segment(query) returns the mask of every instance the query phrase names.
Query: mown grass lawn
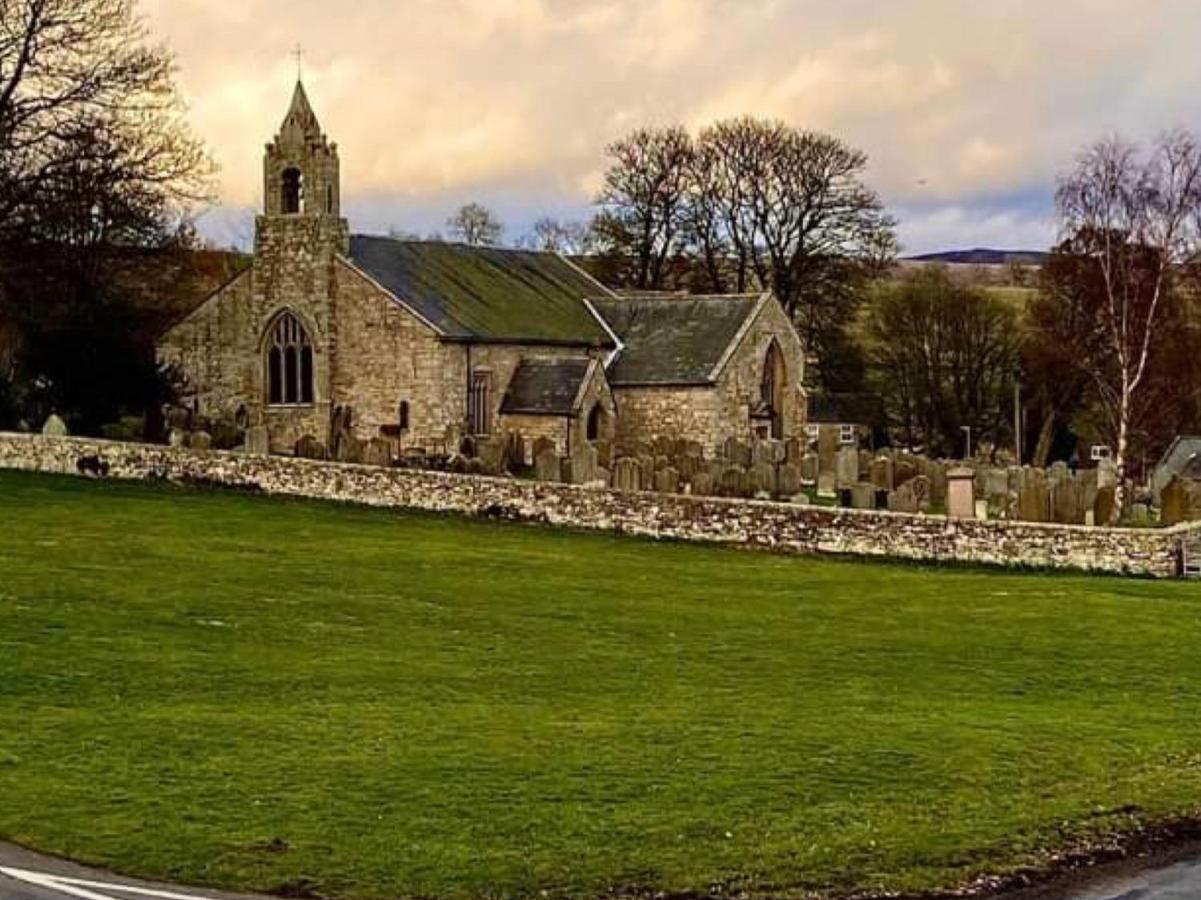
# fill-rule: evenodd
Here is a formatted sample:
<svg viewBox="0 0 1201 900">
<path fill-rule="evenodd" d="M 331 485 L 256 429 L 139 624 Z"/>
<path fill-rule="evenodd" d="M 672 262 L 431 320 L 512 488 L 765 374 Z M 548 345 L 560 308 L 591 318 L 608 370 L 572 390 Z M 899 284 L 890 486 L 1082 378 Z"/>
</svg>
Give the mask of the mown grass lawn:
<svg viewBox="0 0 1201 900">
<path fill-rule="evenodd" d="M 0 486 L 0 836 L 133 873 L 243 889 L 306 889 L 341 897 L 552 895 L 594 896 L 609 888 L 696 890 L 733 885 L 775 895 L 811 888 L 911 889 L 952 883 L 978 872 L 1004 870 L 1037 849 L 1117 825 L 1201 810 L 1201 590 L 1195 585 L 928 569 L 785 557 L 221 493 L 5 474 Z"/>
</svg>

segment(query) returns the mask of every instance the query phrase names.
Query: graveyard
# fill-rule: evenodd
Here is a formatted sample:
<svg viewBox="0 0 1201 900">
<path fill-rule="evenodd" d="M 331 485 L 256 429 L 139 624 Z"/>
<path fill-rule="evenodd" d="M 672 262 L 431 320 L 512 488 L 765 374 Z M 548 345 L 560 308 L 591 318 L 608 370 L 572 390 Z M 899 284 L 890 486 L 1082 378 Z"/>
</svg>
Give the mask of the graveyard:
<svg viewBox="0 0 1201 900">
<path fill-rule="evenodd" d="M 583 897 L 630 892 L 865 895 L 944 888 L 1047 864 L 1053 855 L 1197 812 L 1201 775 L 1192 738 L 1201 707 L 1195 587 L 1182 583 L 934 568 L 767 555 L 710 547 L 174 486 L 0 472 L 0 512 L 11 522 L 0 555 L 0 837 L 125 872 L 203 885 L 338 898 L 523 896 Z"/>
</svg>

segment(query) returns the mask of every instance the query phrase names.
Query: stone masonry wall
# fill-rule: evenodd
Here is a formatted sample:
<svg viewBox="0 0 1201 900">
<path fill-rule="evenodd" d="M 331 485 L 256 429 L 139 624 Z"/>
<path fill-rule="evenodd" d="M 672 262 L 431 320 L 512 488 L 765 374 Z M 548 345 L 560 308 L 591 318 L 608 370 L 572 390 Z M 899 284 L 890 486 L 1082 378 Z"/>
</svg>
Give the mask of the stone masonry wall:
<svg viewBox="0 0 1201 900">
<path fill-rule="evenodd" d="M 335 270 L 335 306 L 340 342 L 334 363 L 333 404 L 353 407 L 355 436 L 363 440 L 381 437 L 380 427 L 397 425 L 400 402 L 410 403 L 410 430 L 399 438 L 400 447 L 420 447 L 432 452 L 446 441 L 447 429 L 460 427 L 466 416 L 466 349 L 463 345 L 441 342 L 433 330 L 402 307 L 350 264 L 340 259 Z M 324 431 L 313 435 L 324 441 Z"/>
<path fill-rule="evenodd" d="M 797 553 L 829 553 L 919 560 L 1078 570 L 1170 578 L 1179 574 L 1181 541 L 1197 532 L 1188 528 L 1128 530 L 970 520 L 647 493 L 626 493 L 528 481 L 324 463 L 300 459 L 201 451 L 83 439 L 0 434 L 0 467 L 74 475 L 89 467 L 104 469 L 109 477 L 138 480 L 158 479 L 256 489 L 263 492 L 392 507 L 486 516 L 671 539 L 711 542 Z"/>
<path fill-rule="evenodd" d="M 760 401 L 765 360 L 772 341 L 776 341 L 783 355 L 786 373 L 783 415 L 784 438 L 803 435 L 806 419 L 806 404 L 801 388 L 804 375 L 804 350 L 797 333 L 779 304 L 773 301 L 763 305 L 727 363 L 716 384 L 711 386 L 647 386 L 615 387 L 614 392 L 618 405 L 617 446 L 620 452 L 631 453 L 641 444 L 664 438 L 683 438 L 699 442 L 711 456 L 730 438 L 746 443 L 752 439 L 751 408 Z"/>
</svg>

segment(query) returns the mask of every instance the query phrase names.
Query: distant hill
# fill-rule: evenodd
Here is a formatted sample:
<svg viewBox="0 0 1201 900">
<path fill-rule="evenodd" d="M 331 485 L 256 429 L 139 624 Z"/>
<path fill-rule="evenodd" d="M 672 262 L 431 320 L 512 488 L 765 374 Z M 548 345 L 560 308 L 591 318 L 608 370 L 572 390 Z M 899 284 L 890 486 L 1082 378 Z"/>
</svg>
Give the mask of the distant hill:
<svg viewBox="0 0 1201 900">
<path fill-rule="evenodd" d="M 1015 250 L 1006 250 L 987 248 L 976 248 L 968 250 L 943 251 L 906 257 L 906 261 L 929 263 L 941 263 L 951 265 L 1007 265 L 1015 262 L 1022 265 L 1039 266 L 1045 264 L 1049 254 L 1043 251 Z"/>
</svg>

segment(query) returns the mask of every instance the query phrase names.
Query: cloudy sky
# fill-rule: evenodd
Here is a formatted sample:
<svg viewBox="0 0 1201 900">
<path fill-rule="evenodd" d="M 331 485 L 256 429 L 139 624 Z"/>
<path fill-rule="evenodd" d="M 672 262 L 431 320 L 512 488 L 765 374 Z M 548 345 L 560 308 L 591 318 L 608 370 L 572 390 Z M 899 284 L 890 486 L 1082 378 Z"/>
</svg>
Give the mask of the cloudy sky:
<svg viewBox="0 0 1201 900">
<path fill-rule="evenodd" d="M 603 171 L 605 143 L 640 124 L 675 123 L 699 126 L 721 117 L 751 113 L 834 133 L 863 148 L 872 158 L 868 178 L 900 220 L 902 240 L 908 252 L 969 246 L 1041 247 L 1054 237 L 1051 202 L 1054 180 L 1084 143 L 1115 131 L 1140 140 L 1172 127 L 1201 128 L 1201 4 L 1193 0 L 788 0 L 296 0 L 142 0 L 152 33 L 176 50 L 193 128 L 208 141 L 221 167 L 221 206 L 205 219 L 205 232 L 223 244 L 247 238 L 251 211 L 261 203 L 261 152 L 283 118 L 297 72 L 292 47 L 303 44 L 306 87 L 325 129 L 341 146 L 346 214 L 358 231 L 436 230 L 458 204 L 477 199 L 499 211 L 514 238 L 541 214 L 583 219 Z"/>
</svg>

